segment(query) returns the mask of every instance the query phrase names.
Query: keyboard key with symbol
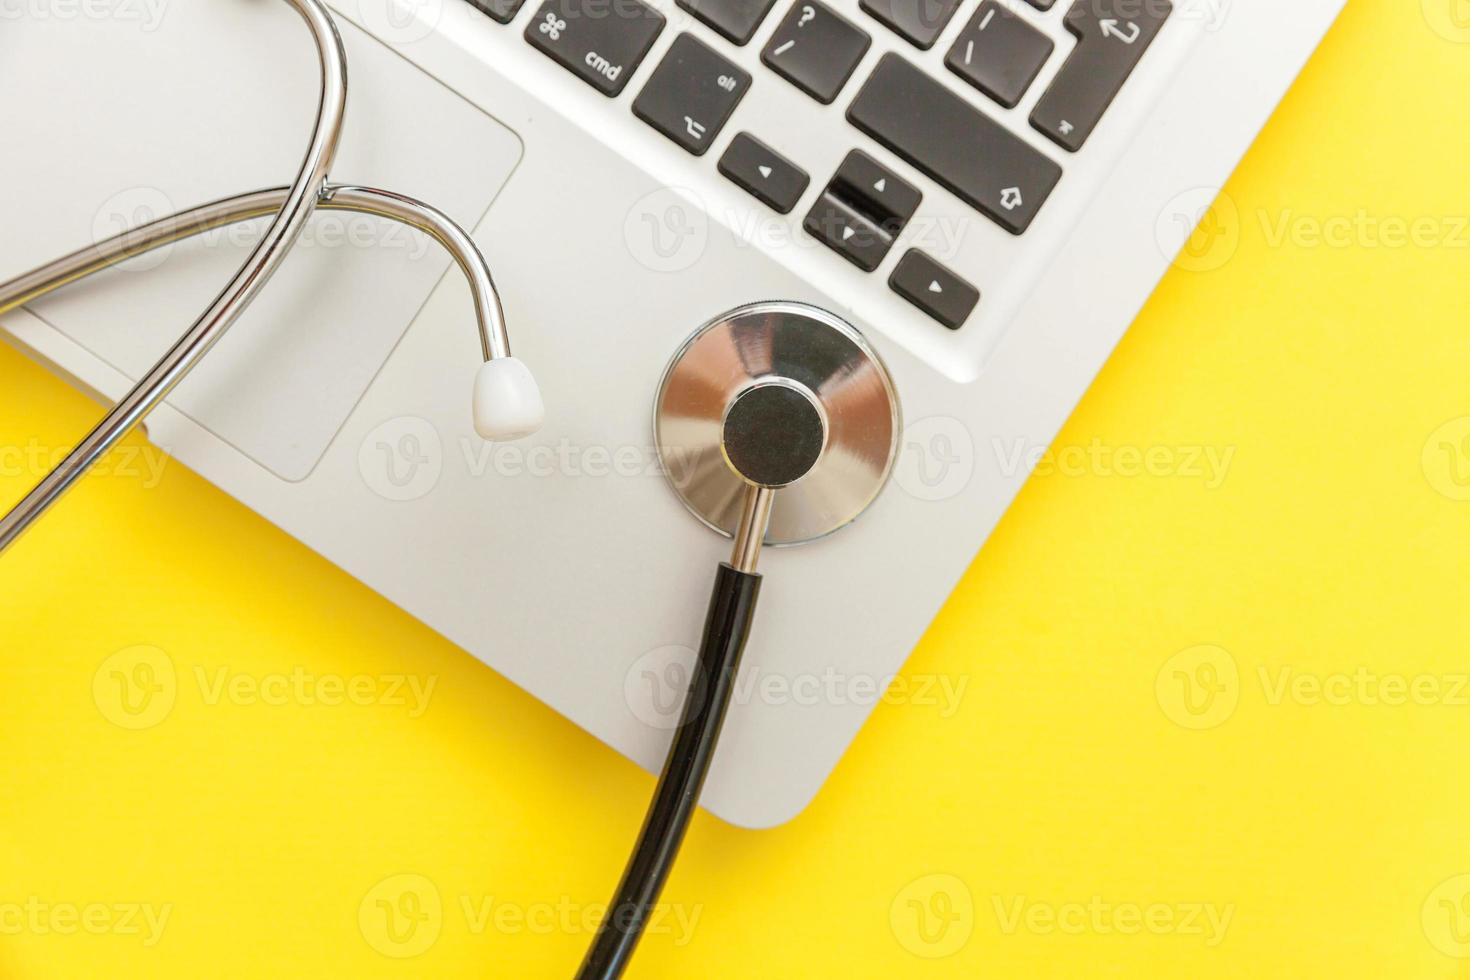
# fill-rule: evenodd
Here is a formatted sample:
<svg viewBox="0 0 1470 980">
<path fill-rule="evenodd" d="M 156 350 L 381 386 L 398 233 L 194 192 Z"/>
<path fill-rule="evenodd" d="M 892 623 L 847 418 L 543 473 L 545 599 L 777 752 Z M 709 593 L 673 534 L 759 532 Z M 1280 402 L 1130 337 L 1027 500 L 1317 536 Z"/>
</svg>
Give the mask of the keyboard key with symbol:
<svg viewBox="0 0 1470 980">
<path fill-rule="evenodd" d="M 1052 53 L 1055 45 L 1050 38 L 995 0 L 985 0 L 947 55 L 946 66 L 1002 105 L 1010 109 L 1017 105 Z"/>
<path fill-rule="evenodd" d="M 884 56 L 848 110 L 848 118 L 858 127 L 1010 232 L 1019 235 L 1027 229 L 1063 174 L 1060 166 L 901 57 L 891 53 Z"/>
<path fill-rule="evenodd" d="M 765 63 L 814 98 L 825 104 L 831 104 L 870 46 L 870 36 L 818 0 L 797 0 L 777 28 L 761 56 Z"/>
<path fill-rule="evenodd" d="M 921 199 L 921 192 L 862 151 L 854 150 L 849 153 L 805 220 L 804 226 L 809 233 L 866 271 L 873 271 L 887 254 L 896 238 L 916 211 Z"/>
<path fill-rule="evenodd" d="M 710 27 L 733 43 L 740 45 L 748 43 L 775 0 L 677 0 L 679 6 L 689 11 Z"/>
<path fill-rule="evenodd" d="M 919 250 L 911 248 L 899 261 L 888 281 L 892 289 L 931 317 L 950 329 L 957 329 L 964 323 L 978 302 L 981 294 L 974 287 Z"/>
<path fill-rule="evenodd" d="M 804 220 L 803 226 L 807 232 L 863 270 L 870 272 L 876 269 L 891 248 L 894 239 L 882 227 L 857 211 L 847 202 L 825 192 Z"/>
<path fill-rule="evenodd" d="M 663 29 L 665 17 L 653 8 L 637 0 L 619 0 L 611 13 L 605 0 L 546 0 L 525 32 L 526 40 L 605 95 L 612 97 L 620 93 Z"/>
<path fill-rule="evenodd" d="M 736 135 L 718 163 L 719 171 L 762 202 L 782 214 L 790 213 L 808 186 L 809 178 L 807 173 L 749 134 L 741 132 Z"/>
<path fill-rule="evenodd" d="M 948 24 L 959 4 L 959 0 L 861 0 L 861 8 L 921 49 L 931 48 L 938 36 Z"/>
<path fill-rule="evenodd" d="M 1079 41 L 1031 114 L 1031 125 L 1064 148 L 1075 153 L 1082 147 L 1171 13 L 1171 0 L 1152 0 L 1147 4 L 1131 0 L 1077 0 L 1067 13 L 1064 23 Z"/>
<path fill-rule="evenodd" d="M 867 154 L 859 150 L 853 150 L 846 156 L 833 177 L 827 192 L 846 200 L 893 236 L 898 234 L 917 210 L 922 195 L 917 189 Z"/>
<path fill-rule="evenodd" d="M 750 86 L 751 76 L 690 34 L 686 33 L 677 37 L 632 105 L 635 114 L 691 153 L 704 154 Z"/>
</svg>

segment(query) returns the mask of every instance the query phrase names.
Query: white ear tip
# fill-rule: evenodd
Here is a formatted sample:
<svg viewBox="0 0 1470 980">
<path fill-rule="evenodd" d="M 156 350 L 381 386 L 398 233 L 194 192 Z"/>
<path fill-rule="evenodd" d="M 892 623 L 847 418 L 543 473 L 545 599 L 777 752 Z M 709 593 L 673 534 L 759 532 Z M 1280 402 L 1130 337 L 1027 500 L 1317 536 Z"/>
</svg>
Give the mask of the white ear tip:
<svg viewBox="0 0 1470 980">
<path fill-rule="evenodd" d="M 482 364 L 475 377 L 473 397 L 473 417 L 476 432 L 486 440 L 507 441 L 530 435 L 540 428 L 544 420 L 544 408 L 539 388 L 528 367 L 516 357 L 495 358 Z"/>
</svg>

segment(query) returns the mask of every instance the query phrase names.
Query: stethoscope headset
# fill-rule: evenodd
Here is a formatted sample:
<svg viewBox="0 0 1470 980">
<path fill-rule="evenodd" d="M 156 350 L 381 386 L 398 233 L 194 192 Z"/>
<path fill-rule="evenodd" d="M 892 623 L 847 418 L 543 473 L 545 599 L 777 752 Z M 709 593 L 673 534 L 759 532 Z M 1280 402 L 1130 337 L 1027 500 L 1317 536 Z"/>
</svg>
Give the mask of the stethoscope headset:
<svg viewBox="0 0 1470 980">
<path fill-rule="evenodd" d="M 793 545 L 821 538 L 851 522 L 871 504 L 888 480 L 898 448 L 900 416 L 894 385 L 882 361 L 856 330 L 831 313 L 803 303 L 778 301 L 740 307 L 701 326 L 675 353 L 660 381 L 655 406 L 655 440 L 667 475 L 684 505 L 707 526 L 734 538 L 731 559 L 719 565 L 682 714 L 634 850 L 577 976 L 581 980 L 621 977 L 648 922 L 696 808 L 732 697 L 742 654 L 751 630 L 762 580 L 757 568 L 762 545 Z M 261 240 L 207 310 L 63 460 L 0 520 L 0 555 L 176 387 L 266 286 L 316 209 L 351 210 L 408 224 L 432 236 L 450 253 L 470 283 L 484 362 L 475 376 L 472 406 L 475 431 L 487 440 L 511 440 L 535 433 L 544 419 L 539 389 L 527 366 L 511 355 L 502 307 L 483 254 L 467 233 L 441 211 L 413 198 L 376 188 L 329 183 L 326 176 L 337 151 L 347 96 L 346 57 L 334 23 L 321 0 L 287 0 L 305 20 L 317 47 L 322 81 L 312 140 L 294 183 L 226 198 L 144 224 L 0 284 L 0 315 L 151 249 L 237 222 L 273 215 Z"/>
</svg>

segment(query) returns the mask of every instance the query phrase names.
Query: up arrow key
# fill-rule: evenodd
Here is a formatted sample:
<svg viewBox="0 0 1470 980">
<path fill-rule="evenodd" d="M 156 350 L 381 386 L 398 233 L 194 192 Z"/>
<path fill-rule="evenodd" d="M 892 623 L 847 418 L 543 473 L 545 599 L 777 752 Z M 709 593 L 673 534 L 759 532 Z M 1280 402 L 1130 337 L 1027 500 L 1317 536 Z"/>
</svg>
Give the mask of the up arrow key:
<svg viewBox="0 0 1470 980">
<path fill-rule="evenodd" d="M 929 292 L 937 294 L 942 294 L 943 290 L 941 286 L 937 280 L 932 280 L 928 287 Z"/>
</svg>

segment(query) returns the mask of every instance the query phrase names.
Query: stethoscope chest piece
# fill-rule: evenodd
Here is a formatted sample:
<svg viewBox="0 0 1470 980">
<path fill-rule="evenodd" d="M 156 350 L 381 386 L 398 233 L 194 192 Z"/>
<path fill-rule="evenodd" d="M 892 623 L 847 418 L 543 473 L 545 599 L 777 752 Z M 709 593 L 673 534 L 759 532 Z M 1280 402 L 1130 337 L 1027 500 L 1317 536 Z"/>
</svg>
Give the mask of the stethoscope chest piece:
<svg viewBox="0 0 1470 980">
<path fill-rule="evenodd" d="M 779 300 L 740 307 L 702 326 L 678 349 L 660 381 L 655 408 L 655 437 L 666 477 L 684 504 L 707 526 L 732 536 L 740 520 L 745 493 L 751 482 L 784 487 L 774 500 L 765 545 L 794 545 L 822 537 L 855 520 L 876 498 L 888 479 L 896 457 L 901 427 L 899 402 L 887 368 L 857 330 L 829 312 L 807 304 Z M 808 456 L 805 460 L 730 457 L 761 452 L 756 439 L 742 439 L 742 432 L 779 427 L 789 436 L 785 452 Z M 795 465 L 805 474 L 787 487 L 779 474 Z M 753 475 L 766 468 L 774 475 L 768 480 Z"/>
</svg>

